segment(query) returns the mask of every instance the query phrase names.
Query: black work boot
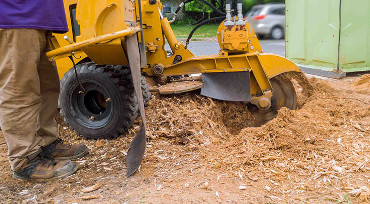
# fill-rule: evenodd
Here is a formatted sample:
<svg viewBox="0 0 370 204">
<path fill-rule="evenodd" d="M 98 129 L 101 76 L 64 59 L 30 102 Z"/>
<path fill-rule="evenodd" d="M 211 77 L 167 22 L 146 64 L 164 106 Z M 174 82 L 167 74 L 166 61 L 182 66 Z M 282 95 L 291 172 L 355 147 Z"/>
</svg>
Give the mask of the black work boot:
<svg viewBox="0 0 370 204">
<path fill-rule="evenodd" d="M 86 145 L 82 144 L 76 144 L 72 145 L 66 144 L 63 143 L 63 140 L 59 139 L 58 139 L 49 145 L 44 147 L 42 147 L 42 151 L 41 154 L 43 157 L 52 158 L 56 160 L 73 160 L 78 159 L 86 155 L 89 151 Z"/>
<path fill-rule="evenodd" d="M 62 178 L 69 176 L 76 172 L 78 168 L 77 164 L 69 160 L 54 161 L 53 159 L 46 158 L 40 157 L 42 156 L 38 156 L 32 160 L 30 160 L 24 164 L 21 168 L 13 173 L 13 178 L 23 180 L 40 181 L 38 182 Z"/>
</svg>

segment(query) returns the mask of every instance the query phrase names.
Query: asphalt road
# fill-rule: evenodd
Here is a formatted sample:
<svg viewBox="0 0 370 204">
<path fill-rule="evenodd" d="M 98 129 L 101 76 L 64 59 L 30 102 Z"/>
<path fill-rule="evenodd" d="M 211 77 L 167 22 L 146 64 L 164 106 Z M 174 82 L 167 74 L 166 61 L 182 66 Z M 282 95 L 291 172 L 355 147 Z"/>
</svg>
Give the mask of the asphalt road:
<svg viewBox="0 0 370 204">
<path fill-rule="evenodd" d="M 196 55 L 207 55 L 218 54 L 219 48 L 218 42 L 214 40 L 207 40 L 205 41 L 191 41 L 189 45 L 189 50 L 193 52 Z M 285 41 L 283 40 L 260 40 L 261 45 L 264 52 L 277 54 L 283 56 L 285 56 Z"/>
</svg>

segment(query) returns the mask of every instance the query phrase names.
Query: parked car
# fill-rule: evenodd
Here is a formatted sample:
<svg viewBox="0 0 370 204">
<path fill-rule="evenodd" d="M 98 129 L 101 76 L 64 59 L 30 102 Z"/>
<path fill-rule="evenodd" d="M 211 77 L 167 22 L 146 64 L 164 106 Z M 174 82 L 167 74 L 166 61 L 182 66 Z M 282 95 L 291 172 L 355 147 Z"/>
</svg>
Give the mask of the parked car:
<svg viewBox="0 0 370 204">
<path fill-rule="evenodd" d="M 285 31 L 285 4 L 279 3 L 269 4 L 255 5 L 247 14 L 247 19 L 251 24 L 257 34 L 261 36 L 269 36 L 274 39 L 283 39 Z"/>
</svg>

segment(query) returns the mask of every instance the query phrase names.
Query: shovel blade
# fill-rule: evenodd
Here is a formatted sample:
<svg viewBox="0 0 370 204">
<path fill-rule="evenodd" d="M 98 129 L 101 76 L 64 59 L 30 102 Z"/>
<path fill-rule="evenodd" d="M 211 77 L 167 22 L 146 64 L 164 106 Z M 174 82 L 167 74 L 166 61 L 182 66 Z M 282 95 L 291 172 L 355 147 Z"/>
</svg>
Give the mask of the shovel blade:
<svg viewBox="0 0 370 204">
<path fill-rule="evenodd" d="M 127 169 L 126 176 L 129 177 L 133 175 L 138 169 L 140 166 L 145 152 L 146 146 L 146 142 L 145 127 L 143 126 L 142 125 L 139 131 L 135 137 L 131 142 L 130 144 L 130 148 L 127 154 Z"/>
</svg>

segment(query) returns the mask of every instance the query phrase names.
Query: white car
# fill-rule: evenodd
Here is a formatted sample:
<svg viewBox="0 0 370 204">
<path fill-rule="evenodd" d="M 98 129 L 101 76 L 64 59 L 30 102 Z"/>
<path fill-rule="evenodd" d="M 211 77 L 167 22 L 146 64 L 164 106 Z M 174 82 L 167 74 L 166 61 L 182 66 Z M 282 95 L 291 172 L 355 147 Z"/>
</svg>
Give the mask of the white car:
<svg viewBox="0 0 370 204">
<path fill-rule="evenodd" d="M 261 36 L 269 36 L 274 39 L 283 39 L 285 32 L 285 4 L 277 3 L 267 4 L 257 5 L 253 6 L 251 10 L 247 13 L 247 19 L 251 24 L 256 33 Z"/>
</svg>

